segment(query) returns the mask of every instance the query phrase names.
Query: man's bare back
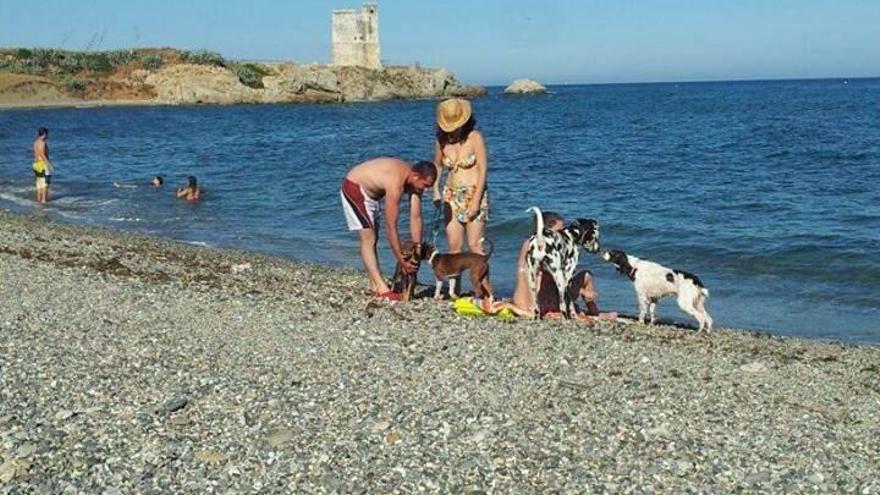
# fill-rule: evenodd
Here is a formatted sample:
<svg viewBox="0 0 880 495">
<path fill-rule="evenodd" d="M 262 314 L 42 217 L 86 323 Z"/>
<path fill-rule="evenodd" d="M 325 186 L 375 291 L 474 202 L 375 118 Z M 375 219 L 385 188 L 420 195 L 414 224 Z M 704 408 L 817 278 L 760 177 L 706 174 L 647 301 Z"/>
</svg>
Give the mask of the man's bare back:
<svg viewBox="0 0 880 495">
<path fill-rule="evenodd" d="M 407 163 L 397 158 L 381 157 L 363 163 L 350 170 L 346 178 L 360 185 L 372 199 L 382 199 L 389 192 L 403 193 L 407 177 L 411 169 Z"/>
<path fill-rule="evenodd" d="M 37 136 L 34 141 L 33 146 L 34 158 L 33 169 L 35 176 L 35 185 L 36 201 L 40 203 L 48 203 L 48 188 L 51 176 L 53 172 L 53 167 L 49 159 L 49 153 L 47 141 L 48 137 L 48 129 L 44 127 L 40 127 L 37 131 Z"/>
<path fill-rule="evenodd" d="M 48 144 L 43 137 L 39 137 L 33 142 L 34 160 L 36 162 L 42 161 L 51 164 L 49 157 L 49 149 Z"/>
</svg>

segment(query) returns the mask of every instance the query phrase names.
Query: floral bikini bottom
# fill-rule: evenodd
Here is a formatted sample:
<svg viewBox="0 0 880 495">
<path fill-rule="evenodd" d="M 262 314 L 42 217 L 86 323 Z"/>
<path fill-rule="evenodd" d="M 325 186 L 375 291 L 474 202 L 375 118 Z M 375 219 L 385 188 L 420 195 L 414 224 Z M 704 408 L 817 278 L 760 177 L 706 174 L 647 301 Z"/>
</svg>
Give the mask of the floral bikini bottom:
<svg viewBox="0 0 880 495">
<path fill-rule="evenodd" d="M 476 190 L 476 185 L 464 186 L 451 186 L 447 184 L 443 190 L 443 201 L 449 204 L 453 218 L 462 223 L 469 223 L 467 216 L 467 212 Z M 489 211 L 488 190 L 484 189 L 477 216 L 473 221 L 487 221 Z"/>
</svg>

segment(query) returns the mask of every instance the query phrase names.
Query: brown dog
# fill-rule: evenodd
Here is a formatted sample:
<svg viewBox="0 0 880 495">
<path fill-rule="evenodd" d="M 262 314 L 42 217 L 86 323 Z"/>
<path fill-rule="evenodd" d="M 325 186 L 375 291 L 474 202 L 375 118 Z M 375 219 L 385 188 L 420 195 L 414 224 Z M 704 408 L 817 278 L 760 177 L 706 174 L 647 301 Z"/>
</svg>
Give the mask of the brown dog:
<svg viewBox="0 0 880 495">
<path fill-rule="evenodd" d="M 416 270 L 412 273 L 406 273 L 398 261 L 392 281 L 391 288 L 393 291 L 401 294 L 401 300 L 406 301 L 413 299 L 415 290 L 418 285 L 417 273 L 425 250 L 425 245 L 416 250 L 416 245 L 411 241 L 403 241 L 401 248 L 402 254 L 404 258 L 416 265 Z"/>
<path fill-rule="evenodd" d="M 426 245 L 424 254 L 434 273 L 436 281 L 435 298 L 440 298 L 443 280 L 448 278 L 449 284 L 449 297 L 455 299 L 455 279 L 450 277 L 455 276 L 468 269 L 472 286 L 476 297 L 481 298 L 485 295 L 491 300 L 493 296 L 493 290 L 489 280 L 489 259 L 495 246 L 488 240 L 490 250 L 484 255 L 473 253 L 457 253 L 453 254 L 447 253 L 442 254 L 436 251 L 433 246 Z"/>
</svg>

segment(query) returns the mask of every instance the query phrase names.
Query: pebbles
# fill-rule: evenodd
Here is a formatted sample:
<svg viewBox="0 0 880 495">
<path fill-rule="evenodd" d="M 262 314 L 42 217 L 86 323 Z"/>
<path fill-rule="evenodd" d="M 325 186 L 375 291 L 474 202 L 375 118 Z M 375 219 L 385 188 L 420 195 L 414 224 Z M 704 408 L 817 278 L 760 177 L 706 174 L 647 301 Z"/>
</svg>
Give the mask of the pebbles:
<svg viewBox="0 0 880 495">
<path fill-rule="evenodd" d="M 461 318 L 431 299 L 398 305 L 372 301 L 363 294 L 364 282 L 358 273 L 228 251 L 215 251 L 101 230 L 49 223 L 0 212 L 0 494 L 27 492 L 116 493 L 355 493 L 730 492 L 735 491 L 880 493 L 879 349 L 718 331 L 707 338 L 677 329 L 601 322 L 593 327 L 570 323 Z"/>
</svg>

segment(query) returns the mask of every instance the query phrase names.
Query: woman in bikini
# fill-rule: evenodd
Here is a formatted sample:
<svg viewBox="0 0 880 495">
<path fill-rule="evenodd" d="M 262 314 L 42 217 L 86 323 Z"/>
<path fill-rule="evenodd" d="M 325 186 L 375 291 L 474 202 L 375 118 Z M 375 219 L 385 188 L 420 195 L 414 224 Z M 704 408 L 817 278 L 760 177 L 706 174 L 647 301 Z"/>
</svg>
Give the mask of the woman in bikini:
<svg viewBox="0 0 880 495">
<path fill-rule="evenodd" d="M 438 170 L 438 179 L 435 183 L 433 196 L 435 203 L 443 201 L 446 218 L 446 228 L 447 240 L 450 254 L 461 252 L 465 238 L 471 252 L 483 254 L 481 242 L 488 217 L 489 205 L 487 189 L 487 158 L 486 147 L 481 133 L 476 130 L 470 102 L 464 99 L 453 98 L 441 102 L 437 108 L 437 125 L 434 162 Z M 438 184 L 443 168 L 449 172 L 441 194 Z"/>
</svg>

